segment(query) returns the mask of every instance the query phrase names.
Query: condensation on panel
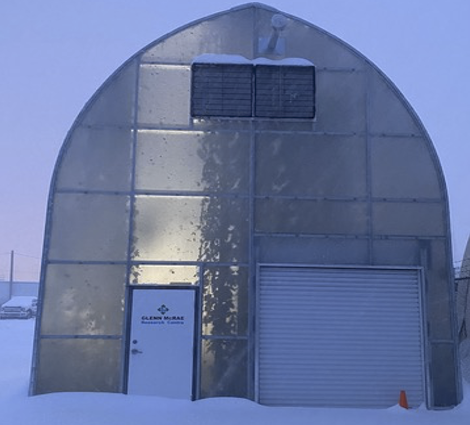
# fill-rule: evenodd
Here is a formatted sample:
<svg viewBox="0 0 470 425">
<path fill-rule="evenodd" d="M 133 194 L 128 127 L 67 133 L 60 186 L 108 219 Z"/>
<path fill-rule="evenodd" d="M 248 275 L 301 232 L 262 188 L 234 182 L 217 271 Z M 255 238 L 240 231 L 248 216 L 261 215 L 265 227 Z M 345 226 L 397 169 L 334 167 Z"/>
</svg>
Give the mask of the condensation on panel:
<svg viewBox="0 0 470 425">
<path fill-rule="evenodd" d="M 177 126 L 187 126 L 189 122 L 190 110 L 190 66 L 152 65 L 141 65 L 140 72 L 138 100 L 138 122 L 141 127 L 150 126 L 164 126 L 168 127 Z"/>
<path fill-rule="evenodd" d="M 245 398 L 248 396 L 247 381 L 247 340 L 218 340 L 202 340 L 201 359 L 201 398 L 216 397 L 224 396 Z"/>
<path fill-rule="evenodd" d="M 131 172 L 131 155 L 133 136 L 132 130 L 126 128 L 108 127 L 102 127 L 96 128 L 79 126 L 74 129 L 69 144 L 61 161 L 56 182 L 56 189 L 98 190 L 125 191 L 130 190 Z"/>
<path fill-rule="evenodd" d="M 352 71 L 347 70 L 342 72 L 322 70 L 321 69 L 316 72 L 316 117 L 315 130 L 333 133 L 364 133 L 366 129 L 366 80 L 364 72 Z"/>
<path fill-rule="evenodd" d="M 126 276 L 126 266 L 122 265 L 59 264 L 48 264 L 46 275 L 46 289 L 43 302 L 44 306 L 41 318 L 41 335 L 120 335 L 122 331 Z"/>
<path fill-rule="evenodd" d="M 39 346 L 38 369 L 37 368 L 35 394 L 39 394 L 55 392 L 120 392 L 121 354 L 121 340 L 85 339 L 42 339 Z"/>
<path fill-rule="evenodd" d="M 178 197 L 162 196 L 138 196 L 136 199 L 133 237 L 132 256 L 133 260 L 186 261 L 199 261 L 218 262 L 222 261 L 239 262 L 247 260 L 248 240 L 248 203 L 247 199 L 218 197 L 192 197 L 182 196 Z"/>
<path fill-rule="evenodd" d="M 100 261 L 124 261 L 127 257 L 129 217 L 129 200 L 128 196 L 68 193 L 56 193 L 54 200 L 54 209 L 52 217 L 48 256 L 49 260 L 73 260 L 84 261 L 89 260 Z"/>
<path fill-rule="evenodd" d="M 267 199 L 257 199 L 256 206 L 256 222 L 255 227 L 258 232 L 301 234 L 336 235 L 344 234 L 351 235 L 365 235 L 367 231 L 367 206 L 365 202 L 314 201 L 310 200 L 265 198 Z"/>
<path fill-rule="evenodd" d="M 135 101 L 135 96 L 137 73 L 137 60 L 135 59 L 128 63 L 109 79 L 96 94 L 87 108 L 84 113 L 81 123 L 87 126 L 130 126 L 134 123 Z"/>
<path fill-rule="evenodd" d="M 247 193 L 249 178 L 249 155 L 250 137 L 248 133 L 233 132 L 214 133 L 190 132 L 175 132 L 149 131 L 139 131 L 136 156 L 136 190 L 145 190 L 191 191 Z"/>
<path fill-rule="evenodd" d="M 372 196 L 384 198 L 392 197 L 403 198 L 439 198 L 443 196 L 440 189 L 437 170 L 426 142 L 424 138 L 386 137 L 374 137 L 371 142 L 371 168 Z"/>
<path fill-rule="evenodd" d="M 366 239 L 341 238 L 337 237 L 333 238 L 299 236 L 293 237 L 268 236 L 268 237 L 257 237 L 258 255 L 258 260 L 265 263 L 320 264 L 369 264 L 369 241 Z"/>
<path fill-rule="evenodd" d="M 253 10 L 246 9 L 239 11 L 233 11 L 229 14 L 225 14 L 211 19 L 206 19 L 188 27 L 174 34 L 151 47 L 144 53 L 142 60 L 146 62 L 164 62 L 189 64 L 198 56 L 205 53 L 226 54 L 237 54 L 251 59 L 253 52 Z"/>
<path fill-rule="evenodd" d="M 265 132 L 257 135 L 256 150 L 256 190 L 258 195 L 280 195 L 330 197 L 365 197 L 367 193 L 366 158 L 365 139 L 360 137 L 326 136 L 306 134 L 269 133 Z"/>
<path fill-rule="evenodd" d="M 373 228 L 374 234 L 380 235 L 401 236 L 445 236 L 447 229 L 445 222 L 445 216 L 444 206 L 439 203 L 427 203 L 411 202 L 407 203 L 401 202 L 374 202 L 372 207 L 373 213 Z"/>
<path fill-rule="evenodd" d="M 210 335 L 225 336 L 230 335 L 234 336 L 246 335 L 248 328 L 248 270 L 246 267 L 233 266 L 229 267 L 210 267 L 205 270 L 204 277 L 203 295 L 202 316 L 202 331 L 203 335 Z"/>
<path fill-rule="evenodd" d="M 377 71 L 370 68 L 369 77 L 370 75 L 369 92 L 369 107 L 368 111 L 369 121 L 369 130 L 372 133 L 387 134 L 405 134 L 424 135 L 422 130 L 408 108 L 406 102 L 396 88 L 390 83 Z"/>
<path fill-rule="evenodd" d="M 143 285 L 155 284 L 162 285 L 197 285 L 199 278 L 199 266 L 183 265 L 145 265 L 141 264 L 131 266 L 130 284 Z"/>
</svg>

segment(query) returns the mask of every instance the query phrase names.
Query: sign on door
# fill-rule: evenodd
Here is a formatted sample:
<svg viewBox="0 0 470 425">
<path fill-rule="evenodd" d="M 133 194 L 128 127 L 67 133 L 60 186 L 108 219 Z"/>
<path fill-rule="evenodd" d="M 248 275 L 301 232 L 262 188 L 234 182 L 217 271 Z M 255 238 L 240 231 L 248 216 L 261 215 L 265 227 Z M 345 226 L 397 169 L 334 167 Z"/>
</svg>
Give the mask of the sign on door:
<svg viewBox="0 0 470 425">
<path fill-rule="evenodd" d="M 131 327 L 129 346 L 128 394 L 147 395 L 185 399 L 193 399 L 194 332 L 195 328 L 195 295 L 196 291 L 192 288 L 184 289 L 160 289 L 133 289 Z"/>
</svg>

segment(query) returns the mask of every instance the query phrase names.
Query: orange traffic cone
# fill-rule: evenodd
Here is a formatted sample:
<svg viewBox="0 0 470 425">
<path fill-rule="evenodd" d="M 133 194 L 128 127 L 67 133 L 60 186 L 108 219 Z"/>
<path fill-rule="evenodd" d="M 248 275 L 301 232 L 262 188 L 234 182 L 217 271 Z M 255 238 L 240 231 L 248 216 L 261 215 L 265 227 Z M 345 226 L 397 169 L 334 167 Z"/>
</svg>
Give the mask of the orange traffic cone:
<svg viewBox="0 0 470 425">
<path fill-rule="evenodd" d="M 400 393 L 399 402 L 399 406 L 405 409 L 409 409 L 409 407 L 407 399 L 406 392 L 403 390 L 401 390 Z"/>
</svg>

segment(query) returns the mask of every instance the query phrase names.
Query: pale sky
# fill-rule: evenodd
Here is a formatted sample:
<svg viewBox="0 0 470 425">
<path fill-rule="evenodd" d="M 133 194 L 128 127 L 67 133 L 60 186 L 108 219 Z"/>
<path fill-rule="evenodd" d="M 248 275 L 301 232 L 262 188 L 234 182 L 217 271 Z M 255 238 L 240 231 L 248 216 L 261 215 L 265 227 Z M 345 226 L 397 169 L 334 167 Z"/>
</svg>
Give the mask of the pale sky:
<svg viewBox="0 0 470 425">
<path fill-rule="evenodd" d="M 18 280 L 38 280 L 47 199 L 51 175 L 58 152 L 68 130 L 85 103 L 114 70 L 136 52 L 159 37 L 194 20 L 245 3 L 231 0 L 171 0 L 0 0 L 0 281 L 9 277 L 9 252 L 15 250 L 15 275 Z M 442 165 L 450 196 L 451 224 L 455 263 L 461 261 L 470 230 L 470 197 L 467 190 L 470 177 L 470 137 L 467 132 L 470 120 L 470 0 L 271 0 L 266 4 L 310 22 L 337 36 L 358 50 L 378 66 L 397 86 L 421 118 L 434 143 Z"/>
</svg>

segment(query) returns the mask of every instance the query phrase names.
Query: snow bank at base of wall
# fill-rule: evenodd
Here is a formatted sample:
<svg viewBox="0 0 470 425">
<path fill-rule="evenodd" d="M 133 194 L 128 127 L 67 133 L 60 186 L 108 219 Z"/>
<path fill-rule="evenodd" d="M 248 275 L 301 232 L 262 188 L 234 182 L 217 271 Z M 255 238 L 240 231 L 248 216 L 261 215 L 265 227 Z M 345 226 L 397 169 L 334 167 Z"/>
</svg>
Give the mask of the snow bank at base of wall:
<svg viewBox="0 0 470 425">
<path fill-rule="evenodd" d="M 27 396 L 34 324 L 34 320 L 6 320 L 0 322 L 0 339 L 2 346 L 0 353 L 0 416 L 2 423 L 9 424 L 15 423 L 41 425 L 128 425 L 132 424 L 147 425 L 164 424 L 187 425 L 265 425 L 302 425 L 311 424 L 332 425 L 336 424 L 347 425 L 468 425 L 470 414 L 470 384 L 466 384 L 464 402 L 455 409 L 443 411 L 429 411 L 423 406 L 415 410 L 405 410 L 397 406 L 383 410 L 315 408 L 286 408 L 261 406 L 248 400 L 231 398 L 220 398 L 201 400 L 196 402 L 141 396 L 129 396 L 121 394 L 87 393 L 58 393 L 31 397 Z"/>
</svg>

